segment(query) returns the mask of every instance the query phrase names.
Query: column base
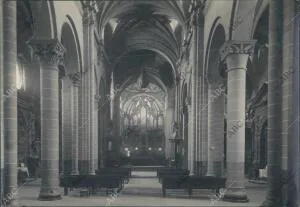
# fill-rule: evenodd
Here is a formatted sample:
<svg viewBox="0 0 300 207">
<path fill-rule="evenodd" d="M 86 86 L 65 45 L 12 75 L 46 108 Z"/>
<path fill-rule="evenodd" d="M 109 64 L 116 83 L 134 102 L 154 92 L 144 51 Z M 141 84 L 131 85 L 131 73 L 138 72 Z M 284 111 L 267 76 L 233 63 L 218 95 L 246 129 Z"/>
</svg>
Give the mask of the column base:
<svg viewBox="0 0 300 207">
<path fill-rule="evenodd" d="M 43 201 L 48 201 L 61 200 L 62 198 L 60 194 L 57 192 L 52 190 L 50 191 L 44 192 L 40 192 L 38 199 L 38 200 Z"/>
<path fill-rule="evenodd" d="M 272 201 L 266 200 L 258 207 L 282 207 L 283 206 L 281 201 L 275 202 L 277 201 Z"/>
<path fill-rule="evenodd" d="M 290 206 L 288 205 L 284 205 L 284 202 L 282 198 L 281 192 L 280 191 L 282 190 L 278 190 L 278 192 L 273 194 L 272 196 L 270 192 L 269 191 L 265 199 L 261 205 L 259 206 L 262 207 L 275 207 Z"/>
<path fill-rule="evenodd" d="M 223 201 L 234 202 L 245 203 L 249 202 L 249 200 L 245 191 L 245 189 L 227 189 L 226 188 L 225 193 L 222 199 Z"/>
</svg>

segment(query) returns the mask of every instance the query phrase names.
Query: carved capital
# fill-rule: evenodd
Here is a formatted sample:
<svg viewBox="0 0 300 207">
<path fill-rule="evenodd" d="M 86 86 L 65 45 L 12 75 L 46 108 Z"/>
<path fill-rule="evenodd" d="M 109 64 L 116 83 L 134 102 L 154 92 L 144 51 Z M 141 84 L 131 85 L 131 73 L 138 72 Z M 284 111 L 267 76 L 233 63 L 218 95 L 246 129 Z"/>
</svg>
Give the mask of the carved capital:
<svg viewBox="0 0 300 207">
<path fill-rule="evenodd" d="M 83 13 L 82 19 L 83 23 L 83 25 L 93 25 L 95 22 L 95 15 L 94 13 L 87 10 L 86 9 Z"/>
<path fill-rule="evenodd" d="M 48 40 L 42 39 L 33 39 L 28 42 L 28 43 L 33 49 L 35 53 L 39 58 L 42 64 L 50 65 L 53 66 L 57 67 L 63 58 L 66 51 L 66 50 L 62 44 L 56 39 L 46 39 Z"/>
<path fill-rule="evenodd" d="M 69 76 L 72 82 L 75 87 L 79 87 L 81 83 L 81 73 L 79 72 L 71 74 Z"/>
<path fill-rule="evenodd" d="M 223 45 L 220 50 L 221 61 L 223 61 L 228 57 L 226 56 L 231 55 L 236 54 L 234 55 L 243 54 L 247 54 L 251 56 L 253 55 L 256 42 L 255 40 L 249 41 L 238 41 L 230 40 L 226 42 Z"/>
</svg>

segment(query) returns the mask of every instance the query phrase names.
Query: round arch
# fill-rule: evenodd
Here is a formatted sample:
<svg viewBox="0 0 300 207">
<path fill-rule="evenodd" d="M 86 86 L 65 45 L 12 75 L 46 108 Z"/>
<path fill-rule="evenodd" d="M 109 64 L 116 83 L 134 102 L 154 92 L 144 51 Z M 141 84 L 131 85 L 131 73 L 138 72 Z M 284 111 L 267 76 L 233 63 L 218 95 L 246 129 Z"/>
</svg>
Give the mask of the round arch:
<svg viewBox="0 0 300 207">
<path fill-rule="evenodd" d="M 224 26 L 219 22 L 220 18 L 217 18 L 214 23 L 209 36 L 209 39 L 207 47 L 205 63 L 205 76 L 207 79 L 208 83 L 212 84 L 213 81 L 217 82 L 218 81 L 222 81 L 222 79 L 220 75 L 219 66 L 219 50 L 225 42 L 226 40 L 226 34 Z"/>
<path fill-rule="evenodd" d="M 126 55 L 132 52 L 134 52 L 140 50 L 149 50 L 155 52 L 159 54 L 167 60 L 171 66 L 173 70 L 172 69 L 173 75 L 173 82 L 175 82 L 175 78 L 178 71 L 176 71 L 175 64 L 176 66 L 176 61 L 177 59 L 175 54 L 167 53 L 164 51 L 171 51 L 171 49 L 155 42 L 154 44 L 155 40 L 151 39 L 151 41 L 149 41 L 142 39 L 144 40 L 140 40 L 140 42 L 136 42 L 133 44 L 127 45 L 125 50 L 123 52 L 114 62 L 114 66 Z"/>
<path fill-rule="evenodd" d="M 125 13 L 131 10 L 138 3 L 134 2 L 136 1 L 128 2 L 128 4 L 122 4 L 121 2 L 111 1 L 104 6 L 105 7 L 104 11 L 102 15 L 98 17 L 100 20 L 99 27 L 99 31 L 104 30 L 105 26 L 109 21 L 111 19 L 123 13 Z M 181 12 L 179 7 L 175 1 L 175 3 L 169 0 L 165 0 L 167 1 L 161 1 L 157 2 L 147 1 L 147 5 L 152 6 L 160 13 L 168 16 L 174 18 L 179 21 L 181 25 L 185 25 L 185 18 L 186 18 L 182 12 Z M 161 11 L 159 11 L 159 8 L 161 8 Z"/>
<path fill-rule="evenodd" d="M 34 22 L 34 28 L 35 28 L 33 37 L 37 38 L 44 39 L 53 39 L 57 38 L 56 19 L 55 11 L 53 2 L 51 1 L 30 1 L 30 3 L 33 19 L 37 19 L 39 21 Z"/>
<path fill-rule="evenodd" d="M 72 24 L 72 21 L 70 17 L 67 18 L 70 20 L 70 24 L 69 22 L 65 22 L 62 26 L 61 31 L 61 41 L 67 51 L 64 58 L 65 70 L 66 75 L 79 72 L 81 71 L 81 62 L 80 47 L 78 43 L 78 38 L 77 33 L 75 29 Z"/>
</svg>

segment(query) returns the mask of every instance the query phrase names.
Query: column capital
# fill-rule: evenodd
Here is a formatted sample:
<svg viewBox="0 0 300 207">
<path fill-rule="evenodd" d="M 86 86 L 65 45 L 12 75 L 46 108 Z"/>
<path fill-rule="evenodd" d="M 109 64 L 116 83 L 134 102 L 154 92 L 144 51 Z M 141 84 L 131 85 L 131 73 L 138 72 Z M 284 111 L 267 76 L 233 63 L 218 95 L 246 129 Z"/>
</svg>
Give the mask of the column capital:
<svg viewBox="0 0 300 207">
<path fill-rule="evenodd" d="M 78 87 L 80 86 L 81 82 L 81 74 L 82 73 L 79 72 L 75 73 L 69 74 L 69 78 L 70 78 L 73 84 L 73 86 Z"/>
<path fill-rule="evenodd" d="M 66 50 L 62 44 L 56 39 L 33 39 L 28 42 L 28 44 L 31 46 L 35 53 L 39 58 L 42 63 L 49 65 L 57 66 L 61 61 L 63 58 L 66 51 Z"/>
<path fill-rule="evenodd" d="M 83 12 L 82 21 L 84 26 L 85 25 L 94 25 L 95 21 L 95 16 L 94 12 L 90 11 L 87 9 Z"/>
<path fill-rule="evenodd" d="M 219 52 L 220 52 L 220 55 L 221 61 L 225 61 L 228 56 L 231 55 L 248 55 L 252 56 L 253 55 L 256 42 L 256 40 L 245 41 L 229 40 L 224 43 Z"/>
</svg>

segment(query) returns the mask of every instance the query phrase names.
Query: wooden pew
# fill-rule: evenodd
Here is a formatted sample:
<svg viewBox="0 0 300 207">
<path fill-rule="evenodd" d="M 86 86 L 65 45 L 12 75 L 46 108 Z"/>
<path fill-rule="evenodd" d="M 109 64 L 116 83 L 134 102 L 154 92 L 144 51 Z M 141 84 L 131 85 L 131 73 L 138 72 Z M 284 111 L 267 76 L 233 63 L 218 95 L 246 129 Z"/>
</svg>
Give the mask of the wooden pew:
<svg viewBox="0 0 300 207">
<path fill-rule="evenodd" d="M 119 168 L 101 168 L 97 170 L 96 169 L 96 174 L 99 175 L 112 175 L 121 177 L 122 179 L 126 181 L 127 184 L 129 180 L 129 179 L 131 176 L 131 168 L 126 167 L 123 167 Z"/>
<path fill-rule="evenodd" d="M 189 170 L 185 169 L 170 168 L 159 168 L 161 169 L 157 169 L 157 177 L 160 177 L 162 173 L 163 174 L 166 174 L 170 172 L 170 173 L 175 172 L 189 172 Z"/>
<path fill-rule="evenodd" d="M 226 180 L 226 178 L 215 177 L 209 176 L 187 176 L 183 175 L 179 176 L 178 175 L 168 176 L 162 178 L 162 189 L 163 197 L 167 196 L 166 195 L 166 189 L 186 189 L 188 192 L 189 196 L 191 196 L 193 191 L 193 189 L 214 189 L 216 190 L 216 194 L 217 194 L 221 193 L 219 192 L 220 188 L 225 188 Z"/>
<path fill-rule="evenodd" d="M 216 194 L 219 194 L 220 192 L 220 188 L 225 188 L 226 186 L 226 178 L 209 176 L 189 176 L 188 183 L 188 188 L 189 196 L 193 195 L 192 194 L 193 189 L 214 189 L 216 190 Z"/>
<path fill-rule="evenodd" d="M 109 175 L 67 175 L 60 178 L 60 186 L 65 188 L 64 189 L 64 194 L 68 196 L 68 192 L 69 188 L 87 188 L 89 193 L 93 190 L 101 188 L 106 188 L 106 193 L 108 193 L 108 189 L 118 188 L 119 189 L 123 189 L 124 185 L 123 184 L 123 180 L 119 176 Z"/>
<path fill-rule="evenodd" d="M 185 169 L 166 169 L 168 170 L 163 170 L 159 172 L 158 173 L 159 182 L 161 183 L 162 179 L 166 177 L 173 176 L 188 176 L 189 174 L 189 170 Z"/>
<path fill-rule="evenodd" d="M 170 176 L 164 177 L 162 179 L 162 189 L 163 197 L 166 197 L 166 190 L 169 189 L 187 189 L 188 187 L 188 182 L 189 176 L 183 175 L 177 176 L 176 174 L 175 176 L 173 175 L 174 176 Z"/>
</svg>

